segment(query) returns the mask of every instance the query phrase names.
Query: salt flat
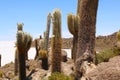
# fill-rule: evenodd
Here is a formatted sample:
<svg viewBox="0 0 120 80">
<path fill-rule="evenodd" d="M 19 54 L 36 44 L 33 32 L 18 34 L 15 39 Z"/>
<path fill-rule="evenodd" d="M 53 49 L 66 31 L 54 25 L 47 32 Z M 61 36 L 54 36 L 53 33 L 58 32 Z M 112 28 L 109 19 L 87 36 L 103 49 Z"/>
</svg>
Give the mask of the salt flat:
<svg viewBox="0 0 120 80">
<path fill-rule="evenodd" d="M 8 63 L 13 62 L 14 62 L 15 48 L 15 41 L 0 41 L 0 53 L 2 57 L 1 62 L 1 64 L 2 66 Z M 35 48 L 30 48 L 29 52 L 28 50 L 28 55 L 29 59 L 34 59 L 36 51 Z M 68 54 L 69 59 L 71 56 L 71 49 L 62 49 L 65 50 Z"/>
</svg>

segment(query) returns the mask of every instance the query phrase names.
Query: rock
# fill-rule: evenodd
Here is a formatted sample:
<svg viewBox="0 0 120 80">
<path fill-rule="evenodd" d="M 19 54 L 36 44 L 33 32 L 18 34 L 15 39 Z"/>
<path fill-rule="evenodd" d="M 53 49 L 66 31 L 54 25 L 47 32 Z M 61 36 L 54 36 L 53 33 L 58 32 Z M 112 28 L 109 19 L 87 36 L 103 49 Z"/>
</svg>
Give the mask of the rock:
<svg viewBox="0 0 120 80">
<path fill-rule="evenodd" d="M 67 52 L 63 50 L 62 51 L 62 61 L 65 62 L 67 61 Z"/>
<path fill-rule="evenodd" d="M 97 69 L 95 69 L 87 74 L 86 73 L 86 78 L 87 76 L 88 80 L 119 80 L 120 78 L 120 56 L 116 56 L 116 57 L 110 59 L 109 62 L 105 62 L 98 64 L 99 65 L 95 68 Z"/>
<path fill-rule="evenodd" d="M 35 68 L 35 72 L 31 75 L 31 79 L 34 80 L 43 80 L 43 78 L 47 75 L 47 71 L 42 69 L 37 68 L 36 70 Z"/>
<path fill-rule="evenodd" d="M 74 73 L 74 68 L 73 70 L 74 64 L 74 63 L 69 64 L 67 63 L 62 62 L 62 72 L 68 76 L 71 75 L 75 74 Z"/>
</svg>

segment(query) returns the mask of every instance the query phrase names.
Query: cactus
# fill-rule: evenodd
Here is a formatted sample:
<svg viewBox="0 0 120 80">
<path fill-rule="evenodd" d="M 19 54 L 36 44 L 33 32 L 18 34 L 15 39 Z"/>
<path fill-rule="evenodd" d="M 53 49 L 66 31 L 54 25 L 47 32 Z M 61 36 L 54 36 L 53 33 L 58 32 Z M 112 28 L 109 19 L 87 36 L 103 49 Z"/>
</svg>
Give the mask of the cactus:
<svg viewBox="0 0 120 80">
<path fill-rule="evenodd" d="M 23 31 L 23 25 L 25 24 L 21 23 L 17 23 L 18 28 L 17 26 L 18 31 L 21 30 L 19 31 Z"/>
<path fill-rule="evenodd" d="M 34 60 L 36 60 L 38 56 L 39 46 L 38 48 L 38 43 L 37 39 L 33 40 L 35 41 L 35 45 L 36 53 Z"/>
<path fill-rule="evenodd" d="M 51 19 L 51 14 L 49 13 L 47 17 L 47 25 L 45 35 L 45 50 L 49 51 L 48 50 L 49 38 L 50 27 Z"/>
<path fill-rule="evenodd" d="M 46 70 L 48 70 L 48 51 L 46 50 L 40 50 L 39 52 L 39 56 L 42 61 L 42 68 Z"/>
<path fill-rule="evenodd" d="M 14 70 L 15 68 L 14 73 L 16 76 L 18 73 L 18 64 L 19 66 L 18 59 L 18 50 L 16 48 L 15 53 L 15 65 L 13 66 L 15 66 Z"/>
<path fill-rule="evenodd" d="M 50 26 L 51 20 L 51 14 L 49 13 L 47 17 L 47 24 L 46 31 L 44 33 L 44 38 L 43 39 L 39 41 L 39 46 L 40 50 L 39 51 L 46 51 L 46 53 L 44 52 L 46 54 L 48 54 L 48 49 L 49 39 Z M 39 56 L 40 58 L 41 60 L 42 58 L 42 62 L 43 66 L 42 64 L 43 68 L 44 69 L 48 69 L 48 55 L 44 58 L 42 57 L 44 56 L 40 57 L 41 55 Z M 39 53 L 41 54 L 42 52 Z M 45 64 L 45 65 L 44 66 L 44 64 Z"/>
<path fill-rule="evenodd" d="M 53 25 L 53 29 L 52 36 L 53 34 L 51 44 L 52 48 L 51 46 L 52 50 L 52 72 L 61 72 L 61 46 L 62 42 L 61 35 L 61 14 L 60 10 L 56 9 L 53 13 L 52 20 Z"/>
<path fill-rule="evenodd" d="M 1 53 L 0 55 L 0 68 L 1 66 Z"/>
<path fill-rule="evenodd" d="M 120 40 L 120 31 L 118 32 L 117 32 L 116 36 L 119 42 Z"/>
<path fill-rule="evenodd" d="M 36 53 L 34 60 L 38 59 L 39 58 L 38 54 L 40 49 L 41 49 L 41 43 L 40 45 L 42 38 L 41 34 L 39 38 L 39 43 L 37 39 L 33 40 L 35 41 L 35 45 Z"/>
<path fill-rule="evenodd" d="M 23 25 L 25 24 L 21 23 L 17 23 L 17 27 L 18 31 L 23 31 Z M 24 59 L 28 60 L 28 53 L 26 52 L 25 56 L 26 54 L 26 58 Z M 29 50 L 29 47 L 28 48 Z"/>
<path fill-rule="evenodd" d="M 75 16 L 71 14 L 68 14 L 67 19 L 68 27 L 69 31 L 73 36 L 73 44 L 71 57 L 75 62 L 76 58 L 77 48 L 78 36 L 78 30 L 79 20 L 79 16 L 77 16 L 79 15 Z"/>
<path fill-rule="evenodd" d="M 88 46 L 89 57 L 91 57 L 91 59 L 89 61 L 93 61 L 94 56 L 95 40 L 96 24 L 96 17 L 97 13 L 98 1 L 100 0 L 79 0 L 78 3 L 78 8 L 76 8 L 80 10 L 77 10 L 77 16 L 78 14 L 80 18 L 78 30 L 78 39 L 77 52 L 76 59 L 79 59 L 85 52 Z M 75 67 L 79 67 L 75 69 L 76 80 L 79 80 L 80 78 L 80 72 L 81 74 L 80 67 L 81 66 L 79 61 L 78 64 L 75 64 Z M 85 60 L 87 61 L 89 60 Z"/>
<path fill-rule="evenodd" d="M 25 58 L 26 58 L 25 55 L 29 49 L 32 42 L 32 37 L 28 34 L 24 32 L 20 31 L 18 31 L 17 34 L 16 39 L 17 37 L 17 40 L 16 45 L 18 50 L 18 54 L 19 68 L 19 80 L 26 80 L 26 71 Z"/>
</svg>

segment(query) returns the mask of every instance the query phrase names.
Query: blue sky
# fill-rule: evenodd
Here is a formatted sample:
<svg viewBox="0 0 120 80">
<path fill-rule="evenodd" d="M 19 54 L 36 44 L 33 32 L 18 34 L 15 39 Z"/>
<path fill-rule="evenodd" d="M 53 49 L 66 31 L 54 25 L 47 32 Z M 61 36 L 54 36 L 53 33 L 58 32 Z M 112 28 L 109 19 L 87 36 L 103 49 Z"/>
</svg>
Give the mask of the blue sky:
<svg viewBox="0 0 120 80">
<path fill-rule="evenodd" d="M 16 38 L 17 25 L 16 27 L 17 22 L 23 22 L 24 24 L 24 31 L 29 33 L 34 37 L 32 38 L 36 38 L 45 31 L 46 27 L 46 18 L 48 13 L 51 12 L 51 14 L 54 10 L 54 9 L 58 8 L 61 10 L 62 16 L 62 36 L 65 37 L 72 37 L 72 36 L 69 32 L 67 26 L 67 14 L 70 13 L 76 14 L 77 4 L 77 0 L 40 0 L 1 0 L 0 3 L 0 37 L 0 41 L 7 40 L 15 40 Z M 97 17 L 96 31 L 96 35 L 107 35 L 117 31 L 120 29 L 120 0 L 99 0 L 98 12 Z M 51 31 L 50 33 L 52 33 Z"/>
</svg>

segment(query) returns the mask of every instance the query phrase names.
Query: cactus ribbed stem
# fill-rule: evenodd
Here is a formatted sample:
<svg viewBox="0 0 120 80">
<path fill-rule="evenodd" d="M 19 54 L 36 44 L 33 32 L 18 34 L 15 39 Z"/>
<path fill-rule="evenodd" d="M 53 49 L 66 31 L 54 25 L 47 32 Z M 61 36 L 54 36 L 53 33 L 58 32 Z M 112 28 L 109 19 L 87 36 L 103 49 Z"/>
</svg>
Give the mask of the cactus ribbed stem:
<svg viewBox="0 0 120 80">
<path fill-rule="evenodd" d="M 79 15 L 75 16 L 71 14 L 68 14 L 67 19 L 69 32 L 73 35 L 73 41 L 72 52 L 71 57 L 75 62 L 76 58 L 77 49 L 78 35 L 78 30 L 79 20 L 79 16 L 77 16 Z"/>
<path fill-rule="evenodd" d="M 26 80 L 26 66 L 25 62 L 26 58 L 25 60 L 26 56 L 25 56 L 28 51 L 30 48 L 32 42 L 32 38 L 29 34 L 22 31 L 17 31 L 17 37 L 16 35 L 17 39 L 16 45 L 18 50 L 18 54 L 19 68 L 19 80 Z"/>
<path fill-rule="evenodd" d="M 68 26 L 69 32 L 73 35 L 75 35 L 75 31 L 74 24 L 74 15 L 70 14 L 68 14 L 67 19 Z"/>
<path fill-rule="evenodd" d="M 84 54 L 86 51 L 86 49 L 89 54 L 88 56 L 89 58 L 85 61 L 93 61 L 94 56 L 95 40 L 96 20 L 97 11 L 98 5 L 98 1 L 100 0 L 79 0 L 78 3 L 78 7 L 77 14 L 78 14 L 80 18 L 78 30 L 78 43 L 77 47 L 78 46 L 76 59 L 79 61 L 76 61 L 75 66 L 75 75 L 76 79 L 74 80 L 81 80 L 79 79 L 83 76 L 79 74 L 82 74 L 83 72 L 79 69 L 81 68 L 81 64 L 80 64 L 82 60 L 80 59 Z"/>
<path fill-rule="evenodd" d="M 47 17 L 47 25 L 45 37 L 45 50 L 49 51 L 48 50 L 49 38 L 50 27 L 51 19 L 51 14 L 49 13 Z"/>
<path fill-rule="evenodd" d="M 53 30 L 52 35 L 53 35 L 51 43 L 52 48 L 51 46 L 52 50 L 52 72 L 61 72 L 61 47 L 62 43 L 61 34 L 61 14 L 60 10 L 56 9 L 53 13 L 52 20 L 53 26 Z"/>
</svg>

